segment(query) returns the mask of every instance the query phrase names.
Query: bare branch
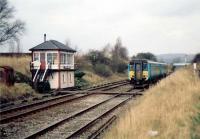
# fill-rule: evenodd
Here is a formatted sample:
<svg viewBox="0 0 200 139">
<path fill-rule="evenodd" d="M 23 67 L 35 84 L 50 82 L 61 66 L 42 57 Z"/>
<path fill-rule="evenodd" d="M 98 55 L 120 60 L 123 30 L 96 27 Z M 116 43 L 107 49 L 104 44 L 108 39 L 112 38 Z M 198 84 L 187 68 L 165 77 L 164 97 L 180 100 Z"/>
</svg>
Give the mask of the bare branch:
<svg viewBox="0 0 200 139">
<path fill-rule="evenodd" d="M 9 40 L 13 40 L 15 41 L 24 33 L 25 27 L 24 28 L 25 24 L 25 23 L 19 20 L 17 20 L 13 22 L 10 21 L 10 20 L 13 16 L 13 14 L 14 8 L 9 6 L 8 1 L 6 0 L 0 0 L 0 45 L 1 45 L 5 43 Z"/>
</svg>

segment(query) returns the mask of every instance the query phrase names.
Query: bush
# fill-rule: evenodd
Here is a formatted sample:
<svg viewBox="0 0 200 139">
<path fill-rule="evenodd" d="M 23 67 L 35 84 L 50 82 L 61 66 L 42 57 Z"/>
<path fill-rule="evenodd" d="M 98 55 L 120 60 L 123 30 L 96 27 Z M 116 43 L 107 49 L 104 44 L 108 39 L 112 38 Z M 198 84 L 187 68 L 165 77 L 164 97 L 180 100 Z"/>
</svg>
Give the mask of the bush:
<svg viewBox="0 0 200 139">
<path fill-rule="evenodd" d="M 78 70 L 76 70 L 74 74 L 75 74 L 75 77 L 80 78 L 81 78 L 86 74 L 82 71 Z"/>
<path fill-rule="evenodd" d="M 107 77 L 112 75 L 112 71 L 111 70 L 107 65 L 101 64 L 97 64 L 94 68 L 95 73 L 96 73 L 101 76 Z"/>
<path fill-rule="evenodd" d="M 127 69 L 127 64 L 125 63 L 119 63 L 118 65 L 117 72 L 120 73 L 124 73 Z"/>
<path fill-rule="evenodd" d="M 83 88 L 89 85 L 89 83 L 85 80 L 83 78 L 79 78 L 75 77 L 75 87 L 78 88 Z"/>
</svg>

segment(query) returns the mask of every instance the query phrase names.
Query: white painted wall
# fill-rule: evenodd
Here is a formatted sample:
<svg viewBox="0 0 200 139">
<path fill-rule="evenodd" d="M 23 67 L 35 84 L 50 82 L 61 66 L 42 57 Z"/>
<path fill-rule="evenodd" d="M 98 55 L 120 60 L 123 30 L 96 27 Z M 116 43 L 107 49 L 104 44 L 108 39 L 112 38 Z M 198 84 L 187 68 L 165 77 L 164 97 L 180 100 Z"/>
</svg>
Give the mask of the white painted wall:
<svg viewBox="0 0 200 139">
<path fill-rule="evenodd" d="M 48 78 L 50 85 L 51 89 L 57 89 L 59 87 L 58 84 L 58 72 L 53 72 L 51 77 L 51 74 Z"/>
<path fill-rule="evenodd" d="M 60 81 L 61 87 L 60 85 L 61 88 L 74 87 L 74 71 L 64 71 L 60 72 Z"/>
</svg>

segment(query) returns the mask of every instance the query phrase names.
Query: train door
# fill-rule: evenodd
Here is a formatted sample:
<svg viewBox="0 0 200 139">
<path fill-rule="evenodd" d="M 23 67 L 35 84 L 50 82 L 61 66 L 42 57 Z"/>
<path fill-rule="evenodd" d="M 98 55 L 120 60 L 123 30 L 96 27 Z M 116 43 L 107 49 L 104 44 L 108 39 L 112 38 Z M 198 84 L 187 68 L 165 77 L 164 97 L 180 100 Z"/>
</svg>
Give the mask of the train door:
<svg viewBox="0 0 200 139">
<path fill-rule="evenodd" d="M 41 53 L 40 54 L 40 59 L 41 65 L 41 69 L 45 69 L 46 62 L 45 53 L 43 52 Z"/>
<path fill-rule="evenodd" d="M 142 63 L 135 63 L 135 73 L 136 77 L 135 75 L 136 80 L 141 80 L 142 78 Z"/>
</svg>

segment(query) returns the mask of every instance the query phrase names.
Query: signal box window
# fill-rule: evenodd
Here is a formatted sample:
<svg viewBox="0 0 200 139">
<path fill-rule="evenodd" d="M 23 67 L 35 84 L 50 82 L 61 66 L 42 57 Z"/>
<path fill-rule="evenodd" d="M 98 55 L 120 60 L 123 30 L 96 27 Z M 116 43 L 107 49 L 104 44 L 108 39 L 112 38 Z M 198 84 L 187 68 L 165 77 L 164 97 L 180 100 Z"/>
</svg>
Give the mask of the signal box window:
<svg viewBox="0 0 200 139">
<path fill-rule="evenodd" d="M 47 53 L 47 62 L 51 64 L 57 64 L 58 59 L 57 54 L 58 53 Z"/>
<path fill-rule="evenodd" d="M 60 54 L 61 60 L 61 64 L 66 64 L 66 54 L 62 53 Z"/>
<path fill-rule="evenodd" d="M 73 63 L 73 54 L 67 54 L 67 64 L 72 65 Z"/>
<path fill-rule="evenodd" d="M 34 53 L 33 57 L 33 61 L 39 61 L 39 53 Z"/>
</svg>

